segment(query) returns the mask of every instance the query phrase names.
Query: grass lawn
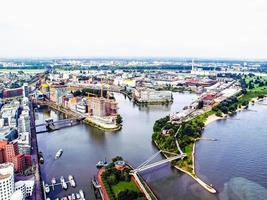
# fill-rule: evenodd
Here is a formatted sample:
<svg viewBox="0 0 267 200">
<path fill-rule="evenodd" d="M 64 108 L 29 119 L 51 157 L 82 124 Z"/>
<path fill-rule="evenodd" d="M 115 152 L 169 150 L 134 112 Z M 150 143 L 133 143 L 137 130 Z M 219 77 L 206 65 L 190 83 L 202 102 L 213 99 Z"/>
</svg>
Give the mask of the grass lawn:
<svg viewBox="0 0 267 200">
<path fill-rule="evenodd" d="M 117 197 L 120 192 L 126 190 L 126 189 L 138 192 L 140 192 L 139 188 L 138 188 L 133 180 L 132 180 L 128 182 L 126 181 L 122 181 L 115 185 L 112 185 L 112 190 L 114 193 L 116 197 Z"/>
</svg>

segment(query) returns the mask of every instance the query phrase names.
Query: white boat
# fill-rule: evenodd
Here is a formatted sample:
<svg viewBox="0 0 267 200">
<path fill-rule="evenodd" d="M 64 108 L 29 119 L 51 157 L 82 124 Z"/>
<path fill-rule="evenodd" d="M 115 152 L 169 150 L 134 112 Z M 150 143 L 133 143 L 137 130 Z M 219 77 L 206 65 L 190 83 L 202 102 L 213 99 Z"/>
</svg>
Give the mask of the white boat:
<svg viewBox="0 0 267 200">
<path fill-rule="evenodd" d="M 76 198 L 74 193 L 72 193 L 72 200 L 75 200 Z"/>
<path fill-rule="evenodd" d="M 74 187 L 76 187 L 76 184 L 73 176 L 71 175 L 69 175 L 68 178 L 69 181 L 71 186 Z"/>
<path fill-rule="evenodd" d="M 80 189 L 79 191 L 81 199 L 85 199 L 84 193 L 83 190 Z"/>
<path fill-rule="evenodd" d="M 49 197 L 45 199 L 47 200 L 52 200 L 49 198 Z"/>
<path fill-rule="evenodd" d="M 79 199 L 80 199 L 80 194 L 78 193 L 76 193 L 76 198 Z"/>
<path fill-rule="evenodd" d="M 65 181 L 64 177 L 62 175 L 60 179 L 62 186 L 62 188 L 66 190 L 68 187 L 66 182 Z"/>
<path fill-rule="evenodd" d="M 72 196 L 70 195 L 68 195 L 68 200 L 72 200 Z"/>
<path fill-rule="evenodd" d="M 52 184 L 56 184 L 56 178 L 52 178 L 51 182 Z"/>
<path fill-rule="evenodd" d="M 50 189 L 48 184 L 45 184 L 45 192 L 48 193 L 50 192 Z"/>
<path fill-rule="evenodd" d="M 56 154 L 55 157 L 55 159 L 57 159 L 62 155 L 63 151 L 62 149 L 59 149 Z"/>
</svg>

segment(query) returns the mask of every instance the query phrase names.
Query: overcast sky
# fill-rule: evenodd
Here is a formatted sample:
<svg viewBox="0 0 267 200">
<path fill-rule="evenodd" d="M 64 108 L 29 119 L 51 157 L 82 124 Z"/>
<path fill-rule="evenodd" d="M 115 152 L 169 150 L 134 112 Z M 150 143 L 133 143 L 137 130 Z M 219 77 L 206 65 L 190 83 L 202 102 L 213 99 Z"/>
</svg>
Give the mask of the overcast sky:
<svg viewBox="0 0 267 200">
<path fill-rule="evenodd" d="M 267 0 L 41 0 L 0 0 L 0 57 L 55 57 L 66 56 L 87 57 L 110 56 L 141 56 L 184 57 L 205 57 L 240 58 L 244 59 L 253 58 L 267 58 Z"/>
</svg>

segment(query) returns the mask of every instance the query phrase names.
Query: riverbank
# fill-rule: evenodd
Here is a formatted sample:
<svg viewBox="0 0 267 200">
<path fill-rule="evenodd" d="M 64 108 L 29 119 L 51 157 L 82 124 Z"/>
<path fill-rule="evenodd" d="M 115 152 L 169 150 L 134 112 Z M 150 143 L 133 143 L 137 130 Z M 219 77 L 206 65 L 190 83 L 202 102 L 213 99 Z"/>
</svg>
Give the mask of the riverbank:
<svg viewBox="0 0 267 200">
<path fill-rule="evenodd" d="M 94 118 L 86 117 L 83 121 L 84 123 L 96 128 L 97 128 L 104 131 L 119 131 L 122 127 L 122 125 L 118 124 L 111 124 L 103 123 L 93 119 Z"/>
<path fill-rule="evenodd" d="M 198 177 L 197 176 L 195 172 L 195 168 L 193 163 L 193 173 L 190 172 L 184 169 L 183 169 L 177 165 L 174 165 L 175 168 L 180 171 L 184 173 L 185 173 L 191 177 L 196 181 L 206 190 L 211 193 L 216 193 L 217 191 L 211 186 L 207 184 Z M 195 147 L 195 143 L 193 144 L 192 159 L 194 160 Z M 157 143 L 154 140 L 154 144 L 158 147 L 156 148 L 160 149 Z M 169 157 L 164 153 L 162 153 L 165 158 L 167 159 Z M 194 164 L 194 161 L 193 162 Z"/>
<path fill-rule="evenodd" d="M 202 132 L 208 124 L 221 119 L 226 119 L 231 116 L 235 113 L 244 109 L 248 107 L 251 102 L 255 102 L 267 95 L 267 88 L 264 86 L 258 86 L 253 89 L 247 90 L 244 89 L 238 93 L 224 100 L 218 104 L 214 105 L 210 110 L 198 115 L 192 117 L 188 120 L 184 121 L 180 124 L 175 124 L 171 122 L 170 116 L 167 116 L 156 121 L 153 128 L 154 133 L 152 137 L 154 142 L 158 143 L 157 147 L 162 150 L 177 153 L 178 151 L 174 141 L 178 141 L 182 149 L 187 155 L 186 159 L 179 160 L 175 162 L 175 166 L 195 179 L 202 186 L 208 191 L 212 193 L 217 191 L 209 185 L 205 183 L 197 177 L 195 170 L 195 145 L 197 141 L 201 138 Z"/>
</svg>

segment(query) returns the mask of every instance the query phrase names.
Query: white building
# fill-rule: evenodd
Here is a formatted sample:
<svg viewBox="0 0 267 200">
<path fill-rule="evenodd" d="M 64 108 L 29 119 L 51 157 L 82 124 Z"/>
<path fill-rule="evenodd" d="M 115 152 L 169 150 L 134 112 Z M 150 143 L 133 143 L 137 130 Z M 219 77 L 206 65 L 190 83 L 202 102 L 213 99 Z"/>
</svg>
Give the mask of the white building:
<svg viewBox="0 0 267 200">
<path fill-rule="evenodd" d="M 34 180 L 28 180 L 24 181 L 19 181 L 15 183 L 15 191 L 16 191 L 20 190 L 22 193 L 24 198 L 31 196 L 32 196 L 34 188 Z"/>
<path fill-rule="evenodd" d="M 18 144 L 19 152 L 21 154 L 31 154 L 31 136 L 30 132 L 21 132 L 23 133 L 19 133 L 19 136 L 17 140 L 16 140 Z"/>
<path fill-rule="evenodd" d="M 154 102 L 171 101 L 172 99 L 172 92 L 170 91 L 158 91 L 151 89 L 135 89 L 134 92 L 134 96 L 137 101 L 142 102 Z"/>
<path fill-rule="evenodd" d="M 10 200 L 25 200 L 25 199 L 21 190 L 16 190 L 18 191 L 15 191 L 12 195 Z"/>
<path fill-rule="evenodd" d="M 10 200 L 11 196 L 13 193 L 15 188 L 14 183 L 14 165 L 11 163 L 3 163 L 5 164 L 0 164 L 0 199 L 3 200 Z"/>
</svg>

